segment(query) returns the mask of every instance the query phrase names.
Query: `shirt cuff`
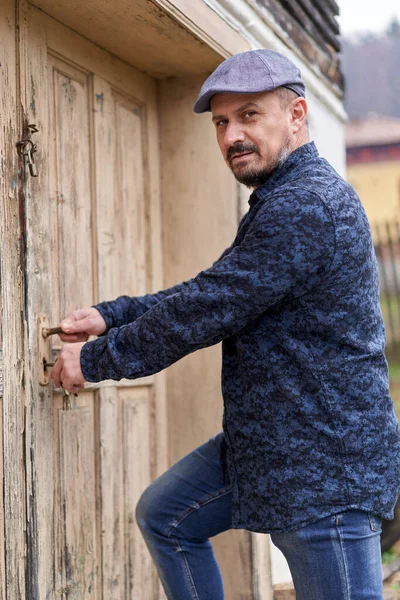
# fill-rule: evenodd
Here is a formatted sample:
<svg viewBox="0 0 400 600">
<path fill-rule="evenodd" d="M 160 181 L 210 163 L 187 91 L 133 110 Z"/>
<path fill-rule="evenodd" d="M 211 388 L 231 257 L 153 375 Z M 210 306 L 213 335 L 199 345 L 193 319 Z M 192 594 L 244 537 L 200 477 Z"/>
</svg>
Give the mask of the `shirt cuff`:
<svg viewBox="0 0 400 600">
<path fill-rule="evenodd" d="M 121 328 L 112 328 L 108 334 L 86 343 L 82 347 L 80 355 L 80 364 L 82 373 L 85 380 L 89 382 L 98 382 L 109 379 L 118 381 L 125 378 L 132 379 L 142 377 L 146 375 L 146 369 L 141 360 L 137 351 L 135 351 L 134 344 L 129 344 L 129 360 L 126 359 L 124 348 L 118 348 L 119 345 L 117 339 Z"/>
<path fill-rule="evenodd" d="M 95 340 L 86 343 L 82 346 L 80 356 L 80 364 L 82 373 L 85 380 L 89 382 L 98 382 L 102 380 L 102 377 L 99 371 L 100 358 L 104 353 L 106 349 L 106 335 Z"/>
<path fill-rule="evenodd" d="M 94 308 L 99 312 L 105 321 L 106 323 L 106 331 L 99 335 L 103 336 L 107 334 L 108 330 L 112 328 L 113 326 L 113 314 L 108 302 L 104 302 L 91 306 Z"/>
</svg>

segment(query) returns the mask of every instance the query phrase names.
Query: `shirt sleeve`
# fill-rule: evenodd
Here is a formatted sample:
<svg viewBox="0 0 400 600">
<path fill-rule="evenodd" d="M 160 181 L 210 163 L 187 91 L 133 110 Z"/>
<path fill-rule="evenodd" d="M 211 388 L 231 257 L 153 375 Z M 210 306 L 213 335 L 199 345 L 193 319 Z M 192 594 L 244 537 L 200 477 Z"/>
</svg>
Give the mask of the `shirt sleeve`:
<svg viewBox="0 0 400 600">
<path fill-rule="evenodd" d="M 107 331 L 112 328 L 121 326 L 133 322 L 158 303 L 169 296 L 182 290 L 188 282 L 184 282 L 153 294 L 147 294 L 143 296 L 133 296 L 123 295 L 111 301 L 105 301 L 93 306 L 101 313 L 107 325 Z"/>
<path fill-rule="evenodd" d="M 150 375 L 160 371 L 190 353 L 215 344 L 236 333 L 287 295 L 301 296 L 317 284 L 332 262 L 335 250 L 335 226 L 329 211 L 322 200 L 314 193 L 299 190 L 264 203 L 249 227 L 241 243 L 206 270 L 202 271 L 192 280 L 153 306 L 132 323 L 110 330 L 107 336 L 84 344 L 81 353 L 81 368 L 86 380 L 96 382 L 105 379 L 132 379 Z"/>
<path fill-rule="evenodd" d="M 133 296 L 123 295 L 111 301 L 104 301 L 93 306 L 100 312 L 106 323 L 106 331 L 100 335 L 105 335 L 111 328 L 118 327 L 133 322 L 154 306 L 169 296 L 181 291 L 193 280 L 190 280 L 152 294 L 147 294 L 143 296 Z M 222 254 L 213 264 L 216 264 L 231 248 L 227 248 Z"/>
</svg>

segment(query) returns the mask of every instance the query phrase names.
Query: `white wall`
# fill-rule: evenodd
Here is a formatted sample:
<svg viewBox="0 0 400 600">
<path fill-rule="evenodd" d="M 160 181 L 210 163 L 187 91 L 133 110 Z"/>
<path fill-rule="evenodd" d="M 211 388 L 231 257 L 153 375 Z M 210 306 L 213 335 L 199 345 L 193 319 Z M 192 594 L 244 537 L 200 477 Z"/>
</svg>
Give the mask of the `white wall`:
<svg viewBox="0 0 400 600">
<path fill-rule="evenodd" d="M 309 121 L 311 138 L 315 141 L 316 145 L 321 156 L 327 159 L 343 178 L 345 176 L 346 168 L 345 137 L 345 130 L 343 122 L 332 111 L 328 106 L 321 102 L 321 99 L 311 92 L 307 92 L 307 100 L 309 108 Z"/>
</svg>

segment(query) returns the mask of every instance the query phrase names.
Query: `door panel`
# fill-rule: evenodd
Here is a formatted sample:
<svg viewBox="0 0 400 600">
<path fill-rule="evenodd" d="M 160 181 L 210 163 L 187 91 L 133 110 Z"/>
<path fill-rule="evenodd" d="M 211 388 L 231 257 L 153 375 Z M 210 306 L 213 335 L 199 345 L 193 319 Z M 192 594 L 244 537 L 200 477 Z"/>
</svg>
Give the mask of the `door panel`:
<svg viewBox="0 0 400 600">
<path fill-rule="evenodd" d="M 125 552 L 127 567 L 127 576 L 125 584 L 128 588 L 126 597 L 132 597 L 138 600 L 152 597 L 154 580 L 151 571 L 151 560 L 137 526 L 134 511 L 141 492 L 150 482 L 150 475 L 148 466 L 150 462 L 150 435 L 149 400 L 147 390 L 138 388 L 137 390 L 121 389 L 119 394 L 123 407 L 123 453 L 124 475 L 124 496 L 125 500 L 124 515 Z"/>
<path fill-rule="evenodd" d="M 95 460 L 93 403 L 92 394 L 82 394 L 80 398 L 81 408 L 58 409 L 59 424 L 60 482 L 59 505 L 60 509 L 59 522 L 62 527 L 57 545 L 61 579 L 57 595 L 74 598 L 80 597 L 97 599 L 101 597 L 99 565 L 97 553 L 96 525 L 95 521 L 96 509 L 95 486 Z"/>
<path fill-rule="evenodd" d="M 145 115 L 146 105 L 127 95 L 122 95 L 101 77 L 93 76 L 93 91 L 95 103 L 94 120 L 94 143 L 97 160 L 96 199 L 99 278 L 98 286 L 101 299 L 113 298 L 123 294 L 140 295 L 145 293 L 149 276 L 146 259 L 145 166 L 144 147 Z M 106 386 L 100 390 L 101 446 L 100 481 L 103 488 L 101 526 L 105 543 L 115 557 L 110 561 L 107 554 L 103 554 L 104 597 L 141 599 L 153 597 L 154 576 L 152 572 L 150 558 L 135 524 L 134 511 L 138 496 L 151 479 L 150 421 L 151 399 L 149 392 L 153 379 L 148 377 L 144 386 L 139 379 L 134 390 L 126 380 L 118 388 Z M 110 418 L 117 426 L 110 426 Z"/>
<path fill-rule="evenodd" d="M 52 322 L 56 322 L 62 316 L 72 309 L 89 305 L 93 300 L 94 275 L 92 265 L 91 199 L 91 175 L 95 160 L 90 151 L 89 75 L 49 55 L 48 63 L 49 83 L 49 110 L 52 125 L 49 135 L 48 155 L 54 157 L 54 167 L 49 174 L 51 196 L 56 201 L 55 222 L 52 228 L 57 248 L 53 261 L 52 288 L 53 309 Z"/>
<path fill-rule="evenodd" d="M 163 375 L 139 380 L 88 384 L 75 401 L 68 401 L 50 385 L 38 386 L 37 325 L 38 315 L 46 315 L 52 327 L 58 325 L 62 317 L 70 311 L 124 294 L 139 295 L 161 288 L 158 178 L 155 86 L 152 81 L 23 2 L 25 30 L 21 37 L 29 52 L 23 52 L 22 71 L 24 107 L 28 122 L 36 122 L 40 133 L 36 133 L 38 180 L 26 182 L 28 240 L 28 310 L 31 356 L 31 420 L 25 436 L 32 466 L 28 487 L 37 528 L 29 543 L 44 550 L 29 567 L 34 573 L 36 598 L 150 600 L 157 596 L 157 584 L 150 558 L 134 520 L 135 506 L 142 491 L 161 468 L 156 456 L 165 455 L 165 405 Z M 53 359 L 62 346 L 59 338 L 51 339 Z M 39 70 L 35 58 L 41 61 Z"/>
<path fill-rule="evenodd" d="M 91 219 L 92 200 L 91 183 L 94 161 L 90 154 L 90 75 L 49 54 L 47 63 L 48 75 L 48 100 L 50 123 L 48 142 L 48 156 L 52 158 L 52 167 L 49 172 L 50 197 L 56 201 L 51 217 L 50 234 L 52 238 L 50 294 L 52 299 L 50 322 L 58 324 L 63 316 L 72 310 L 93 304 L 94 294 L 93 256 L 94 252 Z M 54 510 L 55 524 L 56 597 L 97 599 L 101 597 L 101 552 L 96 510 L 96 460 L 94 412 L 98 409 L 94 391 L 80 393 L 76 405 L 67 405 L 60 393 L 54 393 L 52 399 L 56 432 L 54 439 L 54 454 L 58 459 L 54 475 L 56 498 Z M 53 360 L 61 346 L 59 339 L 52 339 Z"/>
<path fill-rule="evenodd" d="M 105 81 L 95 75 L 94 80 L 95 111 L 94 117 L 96 165 L 97 169 L 96 185 L 98 248 L 99 256 L 99 292 L 101 298 L 113 298 L 123 294 L 141 295 L 145 293 L 149 276 L 146 261 L 146 227 L 145 202 L 146 190 L 144 178 L 144 127 L 145 107 L 134 100 L 119 94 Z"/>
</svg>

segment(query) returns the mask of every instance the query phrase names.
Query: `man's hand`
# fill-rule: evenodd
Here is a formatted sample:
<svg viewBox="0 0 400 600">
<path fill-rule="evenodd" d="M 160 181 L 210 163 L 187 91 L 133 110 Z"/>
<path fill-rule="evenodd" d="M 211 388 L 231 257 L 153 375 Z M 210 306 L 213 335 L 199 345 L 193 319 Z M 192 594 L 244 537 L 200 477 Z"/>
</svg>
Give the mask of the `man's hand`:
<svg viewBox="0 0 400 600">
<path fill-rule="evenodd" d="M 105 321 L 97 309 L 90 307 L 77 310 L 70 313 L 62 320 L 61 327 L 65 333 L 58 334 L 63 342 L 70 342 L 74 343 L 88 340 L 89 335 L 101 335 L 106 329 L 106 325 Z"/>
<path fill-rule="evenodd" d="M 85 342 L 82 342 L 64 346 L 52 370 L 51 375 L 56 387 L 62 387 L 69 392 L 76 393 L 84 387 L 85 380 L 82 373 L 80 365 L 80 355 L 81 349 Z"/>
</svg>

